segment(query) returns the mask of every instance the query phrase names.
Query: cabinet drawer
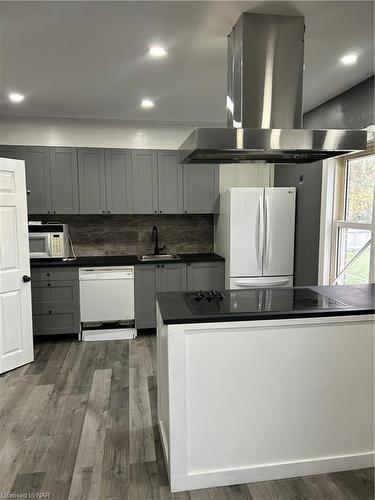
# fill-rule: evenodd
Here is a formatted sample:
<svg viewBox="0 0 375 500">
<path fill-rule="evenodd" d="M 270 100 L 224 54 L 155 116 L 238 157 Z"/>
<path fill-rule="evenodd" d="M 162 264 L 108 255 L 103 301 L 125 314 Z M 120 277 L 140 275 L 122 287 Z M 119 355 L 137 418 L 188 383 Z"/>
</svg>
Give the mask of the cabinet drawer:
<svg viewBox="0 0 375 500">
<path fill-rule="evenodd" d="M 33 311 L 44 307 L 58 306 L 61 307 L 70 307 L 70 308 L 79 306 L 79 288 L 77 280 L 71 280 L 69 281 L 42 281 L 32 282 L 32 286 L 31 290 L 32 294 Z"/>
<path fill-rule="evenodd" d="M 31 273 L 32 281 L 36 282 L 41 281 L 48 281 L 73 280 L 78 280 L 78 268 L 76 267 L 63 268 L 49 267 L 45 267 L 41 268 L 36 268 L 32 269 Z"/>
<path fill-rule="evenodd" d="M 79 308 L 68 309 L 56 308 L 44 308 L 33 313 L 33 335 L 45 335 L 68 334 L 79 333 L 80 329 L 80 321 Z"/>
</svg>

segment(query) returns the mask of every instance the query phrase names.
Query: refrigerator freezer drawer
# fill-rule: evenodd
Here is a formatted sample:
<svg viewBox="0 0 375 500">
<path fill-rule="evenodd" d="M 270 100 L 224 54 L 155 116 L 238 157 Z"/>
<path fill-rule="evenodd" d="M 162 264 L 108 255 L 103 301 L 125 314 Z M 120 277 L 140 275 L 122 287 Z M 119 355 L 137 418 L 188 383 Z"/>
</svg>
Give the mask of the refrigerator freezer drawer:
<svg viewBox="0 0 375 500">
<path fill-rule="evenodd" d="M 230 278 L 230 289 L 258 288 L 271 287 L 284 287 L 293 286 L 293 276 L 282 276 L 270 277 L 266 277 L 244 278 L 245 277 L 237 278 Z"/>
</svg>

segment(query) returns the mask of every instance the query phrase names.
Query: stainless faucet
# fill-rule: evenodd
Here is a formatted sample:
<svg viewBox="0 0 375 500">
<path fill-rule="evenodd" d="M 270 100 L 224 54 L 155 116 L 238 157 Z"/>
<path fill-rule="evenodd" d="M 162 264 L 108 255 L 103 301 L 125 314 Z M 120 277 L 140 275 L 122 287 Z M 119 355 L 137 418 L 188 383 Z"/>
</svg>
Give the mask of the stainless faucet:
<svg viewBox="0 0 375 500">
<path fill-rule="evenodd" d="M 165 246 L 161 247 L 159 247 L 158 234 L 158 230 L 157 226 L 153 226 L 151 236 L 151 241 L 155 241 L 154 252 L 155 255 L 160 255 L 160 251 L 161 252 L 166 248 Z"/>
</svg>

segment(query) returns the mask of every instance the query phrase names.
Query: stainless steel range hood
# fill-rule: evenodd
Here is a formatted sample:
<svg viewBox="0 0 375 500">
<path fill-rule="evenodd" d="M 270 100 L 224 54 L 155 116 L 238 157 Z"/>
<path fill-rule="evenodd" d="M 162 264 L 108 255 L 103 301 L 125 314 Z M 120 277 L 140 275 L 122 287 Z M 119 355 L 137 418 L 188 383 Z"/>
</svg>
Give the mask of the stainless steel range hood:
<svg viewBox="0 0 375 500">
<path fill-rule="evenodd" d="M 227 108 L 227 128 L 196 128 L 180 147 L 180 162 L 185 163 L 231 163 L 248 162 L 277 163 L 307 163 L 366 148 L 367 132 L 360 130 L 316 130 L 302 129 L 302 94 L 304 47 L 304 17 L 297 17 L 243 13 L 228 37 Z"/>
</svg>

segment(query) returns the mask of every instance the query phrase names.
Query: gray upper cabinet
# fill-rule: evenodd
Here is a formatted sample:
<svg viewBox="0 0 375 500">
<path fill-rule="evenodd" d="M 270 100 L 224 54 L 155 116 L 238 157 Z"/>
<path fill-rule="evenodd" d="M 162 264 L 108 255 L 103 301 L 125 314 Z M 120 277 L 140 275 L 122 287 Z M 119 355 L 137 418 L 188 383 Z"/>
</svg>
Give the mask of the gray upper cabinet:
<svg viewBox="0 0 375 500">
<path fill-rule="evenodd" d="M 0 145 L 0 157 L 7 158 L 19 159 L 19 147 L 15 146 Z"/>
<path fill-rule="evenodd" d="M 90 148 L 78 148 L 78 155 L 79 192 L 79 205 L 80 213 L 85 214 L 91 214 L 106 213 L 106 197 L 105 172 L 104 149 Z"/>
<path fill-rule="evenodd" d="M 143 214 L 158 213 L 158 199 L 157 176 L 157 151 L 153 150 L 145 150 L 140 149 L 132 151 L 133 190 L 133 201 L 134 213 L 139 214 Z"/>
<path fill-rule="evenodd" d="M 28 198 L 29 214 L 107 214 L 144 214 L 217 213 L 219 205 L 219 166 L 215 164 L 193 164 L 184 166 L 179 163 L 178 150 L 113 149 L 24 146 L 0 145 L 0 156 L 25 160 L 27 188 L 30 192 Z"/>
<path fill-rule="evenodd" d="M 174 214 L 182 213 L 183 209 L 183 180 L 182 165 L 179 164 L 178 157 L 178 151 L 158 151 L 158 203 L 159 213 Z"/>
<path fill-rule="evenodd" d="M 133 212 L 132 181 L 132 164 L 131 151 L 123 149 L 105 149 L 105 167 L 106 189 L 106 193 L 107 213 L 122 214 L 128 214 Z"/>
<path fill-rule="evenodd" d="M 184 198 L 184 213 L 214 213 L 218 212 L 219 184 L 219 167 L 215 164 L 191 164 L 183 166 Z"/>
<path fill-rule="evenodd" d="M 26 187 L 28 194 L 27 198 L 28 214 L 44 214 L 51 213 L 52 209 L 51 202 L 51 181 L 49 155 L 49 148 L 45 147 L 32 146 L 18 148 L 17 156 L 25 161 Z"/>
<path fill-rule="evenodd" d="M 59 214 L 75 214 L 79 213 L 78 180 L 77 151 L 76 148 L 60 147 L 49 148 L 50 156 L 51 182 L 52 206 L 52 212 Z"/>
<path fill-rule="evenodd" d="M 223 261 L 218 261 L 216 262 L 208 262 L 188 263 L 186 276 L 187 284 L 187 290 L 225 290 L 225 274 L 224 267 L 225 265 Z"/>
</svg>

